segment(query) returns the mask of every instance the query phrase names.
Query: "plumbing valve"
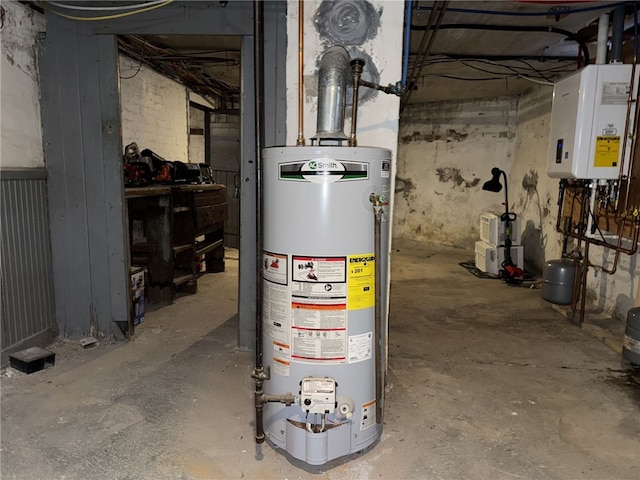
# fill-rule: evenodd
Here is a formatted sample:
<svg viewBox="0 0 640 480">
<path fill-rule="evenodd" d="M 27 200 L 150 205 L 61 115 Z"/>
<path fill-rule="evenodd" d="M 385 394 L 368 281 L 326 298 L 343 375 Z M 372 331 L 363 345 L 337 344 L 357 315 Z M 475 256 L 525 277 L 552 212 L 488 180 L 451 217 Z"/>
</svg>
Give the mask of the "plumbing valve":
<svg viewBox="0 0 640 480">
<path fill-rule="evenodd" d="M 387 195 L 383 193 L 379 194 L 371 193 L 369 197 L 370 202 L 373 204 L 374 208 L 377 207 L 382 207 L 388 205 L 389 203 Z"/>
</svg>

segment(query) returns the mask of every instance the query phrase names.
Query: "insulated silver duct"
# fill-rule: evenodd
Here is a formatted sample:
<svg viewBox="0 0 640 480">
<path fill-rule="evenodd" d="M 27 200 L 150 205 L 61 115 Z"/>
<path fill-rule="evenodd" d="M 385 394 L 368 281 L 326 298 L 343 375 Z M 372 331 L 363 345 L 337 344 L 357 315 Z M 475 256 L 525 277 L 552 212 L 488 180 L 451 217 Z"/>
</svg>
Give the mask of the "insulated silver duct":
<svg viewBox="0 0 640 480">
<path fill-rule="evenodd" d="M 344 125 L 346 98 L 346 88 L 351 79 L 350 55 L 342 46 L 333 46 L 328 49 L 321 58 L 318 77 L 318 100 L 317 131 L 312 140 L 317 140 L 319 145 L 323 140 L 334 140 L 341 141 L 349 139 L 343 132 Z"/>
</svg>

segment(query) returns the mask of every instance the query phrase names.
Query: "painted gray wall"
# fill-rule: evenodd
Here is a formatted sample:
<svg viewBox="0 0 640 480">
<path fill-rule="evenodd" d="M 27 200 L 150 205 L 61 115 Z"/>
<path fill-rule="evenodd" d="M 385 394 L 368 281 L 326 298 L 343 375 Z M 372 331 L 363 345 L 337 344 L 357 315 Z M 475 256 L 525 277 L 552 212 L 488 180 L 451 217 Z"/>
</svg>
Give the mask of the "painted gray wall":
<svg viewBox="0 0 640 480">
<path fill-rule="evenodd" d="M 53 267 L 56 301 L 56 318 L 63 335 L 83 335 L 94 331 L 107 335 L 117 333 L 114 321 L 125 320 L 128 313 L 127 267 L 121 172 L 122 143 L 117 82 L 117 54 L 114 34 L 202 34 L 243 36 L 242 81 L 243 98 L 241 140 L 242 149 L 241 174 L 243 184 L 241 189 L 240 324 L 239 343 L 241 348 L 252 348 L 254 344 L 256 303 L 255 178 L 253 67 L 253 4 L 249 2 L 231 2 L 223 9 L 218 2 L 175 2 L 163 8 L 121 19 L 98 22 L 76 22 L 47 14 L 47 35 L 41 54 L 43 128 L 45 140 L 45 156 L 50 179 L 49 191 L 52 225 Z M 286 57 L 286 2 L 266 2 L 265 10 L 265 90 L 273 93 L 265 103 L 266 146 L 284 143 L 284 101 L 286 84 L 282 81 Z"/>
<path fill-rule="evenodd" d="M 0 315 L 2 352 L 1 365 L 7 363 L 10 352 L 47 342 L 54 335 L 56 328 L 54 313 L 53 279 L 51 269 L 51 253 L 49 239 L 49 224 L 47 211 L 46 171 L 43 167 L 35 169 L 1 169 L 0 174 L 0 253 L 2 260 L 0 264 Z"/>
<path fill-rule="evenodd" d="M 41 98 L 45 157 L 49 178 L 48 182 L 56 309 L 56 319 L 63 336 L 81 336 L 92 334 L 110 335 L 116 332 L 113 321 L 126 321 L 128 314 L 127 269 L 124 222 L 119 100 L 117 76 L 117 48 L 114 36 L 93 36 L 85 24 L 61 21 L 57 17 L 48 19 L 48 29 L 41 53 Z"/>
</svg>

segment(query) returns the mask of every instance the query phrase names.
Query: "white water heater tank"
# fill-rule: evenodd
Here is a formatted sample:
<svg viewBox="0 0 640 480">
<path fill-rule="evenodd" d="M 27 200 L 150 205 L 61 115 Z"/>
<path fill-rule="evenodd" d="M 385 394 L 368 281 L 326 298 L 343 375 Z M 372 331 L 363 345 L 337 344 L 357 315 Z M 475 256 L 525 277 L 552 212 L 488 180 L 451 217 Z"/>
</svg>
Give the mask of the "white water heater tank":
<svg viewBox="0 0 640 480">
<path fill-rule="evenodd" d="M 632 117 L 629 113 L 628 103 L 631 81 L 632 64 L 613 64 L 611 65 L 590 65 L 556 83 L 554 87 L 548 155 L 548 175 L 553 178 L 592 179 L 614 179 L 618 178 L 624 150 L 625 176 L 628 172 L 631 142 L 625 131 L 627 121 L 631 122 Z M 638 75 L 640 69 L 636 69 L 633 98 L 637 99 Z M 627 132 L 633 131 L 630 125 Z"/>
<path fill-rule="evenodd" d="M 383 206 L 381 228 L 381 258 L 375 258 L 373 196 L 384 199 L 389 196 L 391 153 L 388 149 L 365 147 L 299 146 L 267 148 L 263 152 L 264 231 L 262 268 L 263 290 L 263 362 L 270 376 L 263 384 L 266 395 L 294 394 L 297 404 L 268 403 L 264 404 L 264 431 L 268 440 L 294 457 L 313 465 L 323 464 L 332 459 L 360 451 L 374 443 L 381 434 L 386 335 L 385 308 L 377 326 L 375 312 L 375 278 L 377 261 L 383 273 L 381 285 L 386 286 L 389 242 L 388 229 L 388 206 Z"/>
</svg>

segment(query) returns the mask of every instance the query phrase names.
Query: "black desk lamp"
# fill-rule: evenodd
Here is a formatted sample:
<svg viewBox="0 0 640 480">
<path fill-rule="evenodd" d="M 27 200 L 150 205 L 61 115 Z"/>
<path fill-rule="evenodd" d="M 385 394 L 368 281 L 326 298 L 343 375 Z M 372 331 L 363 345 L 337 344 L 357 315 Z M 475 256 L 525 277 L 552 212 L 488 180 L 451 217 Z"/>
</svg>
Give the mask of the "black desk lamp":
<svg viewBox="0 0 640 480">
<path fill-rule="evenodd" d="M 501 221 L 505 221 L 504 263 L 501 266 L 502 275 L 507 283 L 521 283 L 524 279 L 524 272 L 513 263 L 511 255 L 511 248 L 512 244 L 511 235 L 511 224 L 517 218 L 515 213 L 509 212 L 508 196 L 507 177 L 505 172 L 497 167 L 493 167 L 491 171 L 492 178 L 483 184 L 482 190 L 498 193 L 502 190 L 502 185 L 500 182 L 500 176 L 502 175 L 504 179 L 505 195 L 505 211 L 500 217 Z"/>
</svg>

